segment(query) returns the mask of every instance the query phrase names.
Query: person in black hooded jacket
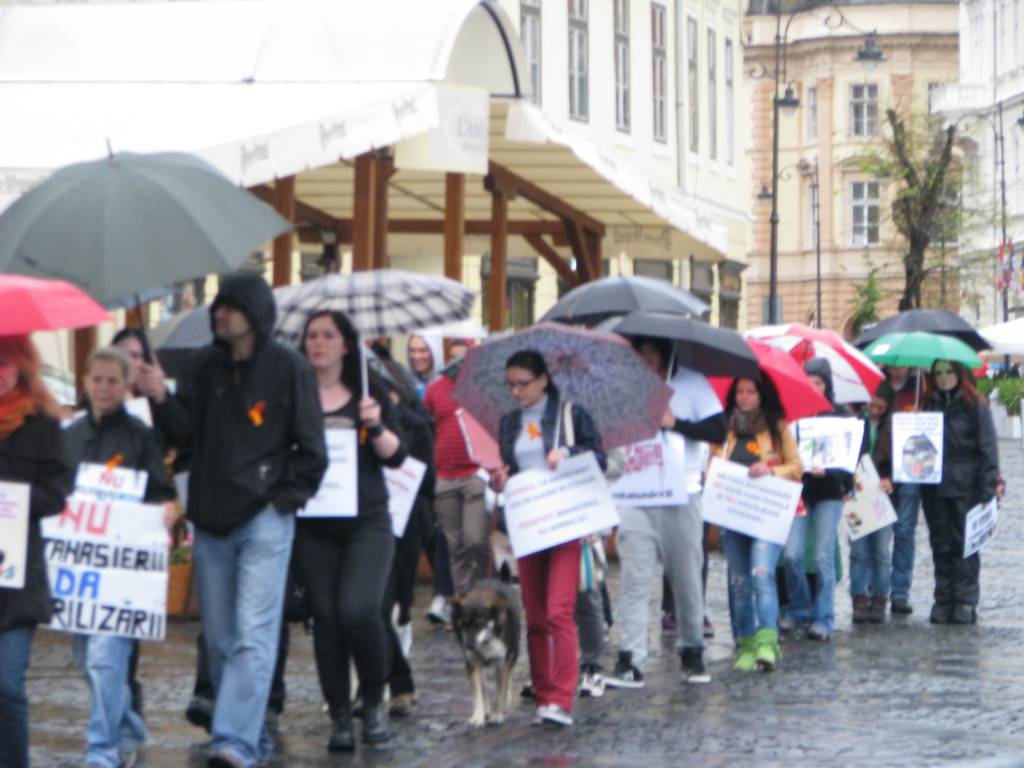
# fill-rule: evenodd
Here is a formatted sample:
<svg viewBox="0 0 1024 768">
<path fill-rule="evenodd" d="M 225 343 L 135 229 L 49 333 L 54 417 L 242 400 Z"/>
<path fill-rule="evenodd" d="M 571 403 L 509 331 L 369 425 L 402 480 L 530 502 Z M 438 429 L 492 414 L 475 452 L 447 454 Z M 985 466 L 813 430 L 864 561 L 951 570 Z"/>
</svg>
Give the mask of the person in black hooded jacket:
<svg viewBox="0 0 1024 768">
<path fill-rule="evenodd" d="M 980 556 L 976 553 L 968 558 L 963 558 L 966 513 L 977 504 L 986 504 L 995 496 L 999 470 L 998 445 L 992 416 L 985 400 L 973 385 L 969 371 L 960 364 L 949 361 L 935 361 L 928 377 L 930 395 L 924 407 L 924 411 L 937 411 L 943 414 L 943 450 L 941 483 L 937 485 L 921 485 L 922 502 L 931 544 L 935 579 L 934 602 L 930 617 L 932 623 L 972 624 L 976 622 L 976 607 L 979 600 Z"/>
<path fill-rule="evenodd" d="M 834 626 L 835 558 L 836 538 L 845 496 L 852 487 L 852 474 L 841 470 L 813 467 L 804 472 L 802 498 L 806 511 L 805 515 L 795 517 L 783 554 L 789 603 L 780 628 L 785 624 L 789 628 L 806 627 L 809 639 L 829 640 Z M 805 371 L 812 382 L 833 406 L 822 416 L 852 417 L 852 413 L 844 406 L 835 404 L 831 367 L 826 358 L 814 358 L 805 363 Z M 813 599 L 804 564 L 806 540 L 810 523 L 814 526 L 814 547 L 817 589 Z"/>
<path fill-rule="evenodd" d="M 267 759 L 274 747 L 264 724 L 282 617 L 285 586 L 295 527 L 294 514 L 316 493 L 328 463 L 315 377 L 307 360 L 271 339 L 275 316 L 274 296 L 261 274 L 239 273 L 225 277 L 210 310 L 214 342 L 194 358 L 179 382 L 179 393 L 169 398 L 159 375 L 147 381 L 145 394 L 153 399 L 166 435 L 187 436 L 192 461 L 186 513 L 196 528 L 193 555 L 203 628 L 216 694 L 212 724 L 211 765 L 253 765 Z"/>
</svg>

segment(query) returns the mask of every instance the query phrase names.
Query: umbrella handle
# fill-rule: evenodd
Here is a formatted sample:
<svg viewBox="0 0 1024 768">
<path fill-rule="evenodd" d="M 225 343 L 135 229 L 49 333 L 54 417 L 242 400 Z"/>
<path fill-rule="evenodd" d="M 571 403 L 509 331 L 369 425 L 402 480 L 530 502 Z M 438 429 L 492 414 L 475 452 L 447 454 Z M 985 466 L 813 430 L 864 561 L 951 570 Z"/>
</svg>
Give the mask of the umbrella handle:
<svg viewBox="0 0 1024 768">
<path fill-rule="evenodd" d="M 359 348 L 360 370 L 362 393 L 363 397 L 369 397 L 368 376 L 368 367 L 367 356 L 368 348 L 365 346 L 360 338 L 358 348 Z"/>
</svg>

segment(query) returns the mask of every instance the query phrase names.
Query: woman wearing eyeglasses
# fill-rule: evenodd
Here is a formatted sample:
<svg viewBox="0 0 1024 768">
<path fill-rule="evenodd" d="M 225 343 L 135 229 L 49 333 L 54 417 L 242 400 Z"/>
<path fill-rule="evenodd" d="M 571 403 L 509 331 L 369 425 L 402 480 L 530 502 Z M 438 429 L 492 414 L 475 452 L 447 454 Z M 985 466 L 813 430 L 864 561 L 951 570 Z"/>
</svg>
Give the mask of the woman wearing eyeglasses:
<svg viewBox="0 0 1024 768">
<path fill-rule="evenodd" d="M 985 400 L 978 392 L 967 369 L 958 363 L 941 360 L 934 363 L 929 374 L 930 395 L 923 410 L 942 412 L 944 421 L 942 476 L 940 485 L 921 485 L 923 508 L 930 535 L 935 578 L 934 602 L 930 617 L 932 623 L 973 624 L 976 620 L 976 608 L 979 597 L 980 558 L 978 554 L 963 558 L 966 513 L 975 505 L 989 502 L 996 493 L 998 470 L 998 448 L 992 416 Z"/>
<path fill-rule="evenodd" d="M 548 722 L 563 726 L 572 726 L 571 710 L 578 674 L 578 648 L 574 612 L 578 590 L 581 544 L 575 540 L 517 559 L 527 627 L 527 640 L 531 680 L 537 706 L 535 722 Z M 506 364 L 506 383 L 519 407 L 502 416 L 499 432 L 499 448 L 504 465 L 492 474 L 492 486 L 500 492 L 510 476 L 527 469 L 553 470 L 568 456 L 592 451 L 602 469 L 606 469 L 606 456 L 601 445 L 601 438 L 590 415 L 579 404 L 571 404 L 571 425 L 564 423 L 565 404 L 549 375 L 543 356 L 534 350 L 524 350 L 511 355 Z M 571 428 L 573 438 L 567 441 L 566 434 Z"/>
</svg>

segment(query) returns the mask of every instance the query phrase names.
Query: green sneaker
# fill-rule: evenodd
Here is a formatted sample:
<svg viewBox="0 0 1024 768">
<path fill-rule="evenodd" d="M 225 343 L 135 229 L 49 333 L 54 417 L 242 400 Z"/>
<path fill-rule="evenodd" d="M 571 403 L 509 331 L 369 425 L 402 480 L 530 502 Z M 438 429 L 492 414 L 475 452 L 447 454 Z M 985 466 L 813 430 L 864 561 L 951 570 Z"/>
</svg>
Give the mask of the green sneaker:
<svg viewBox="0 0 1024 768">
<path fill-rule="evenodd" d="M 756 661 L 756 646 L 755 637 L 744 637 L 739 639 L 739 656 L 734 666 L 735 671 L 749 672 L 754 670 Z"/>
<path fill-rule="evenodd" d="M 773 671 L 781 656 L 781 650 L 778 643 L 778 632 L 774 630 L 765 628 L 758 631 L 754 638 L 756 645 L 756 655 L 755 662 L 758 669 L 762 671 Z"/>
</svg>

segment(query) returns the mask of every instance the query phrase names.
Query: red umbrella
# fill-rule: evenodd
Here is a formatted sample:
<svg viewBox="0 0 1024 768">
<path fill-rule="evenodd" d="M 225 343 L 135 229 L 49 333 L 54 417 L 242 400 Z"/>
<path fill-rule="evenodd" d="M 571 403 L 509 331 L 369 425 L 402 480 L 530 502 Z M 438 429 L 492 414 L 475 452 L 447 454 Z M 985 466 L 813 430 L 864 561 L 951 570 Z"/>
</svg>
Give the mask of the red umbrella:
<svg viewBox="0 0 1024 768">
<path fill-rule="evenodd" d="M 792 421 L 819 414 L 824 411 L 831 410 L 831 406 L 825 397 L 817 391 L 799 364 L 789 354 L 774 346 L 748 338 L 747 342 L 757 358 L 760 371 L 770 379 L 777 389 L 788 421 Z M 724 406 L 733 379 L 729 377 L 714 377 L 708 379 Z"/>
<path fill-rule="evenodd" d="M 22 335 L 42 330 L 71 329 L 91 326 L 111 320 L 106 310 L 89 296 L 69 282 L 16 275 L 0 275 L 0 305 L 4 310 L 0 319 L 0 336 Z"/>
</svg>

